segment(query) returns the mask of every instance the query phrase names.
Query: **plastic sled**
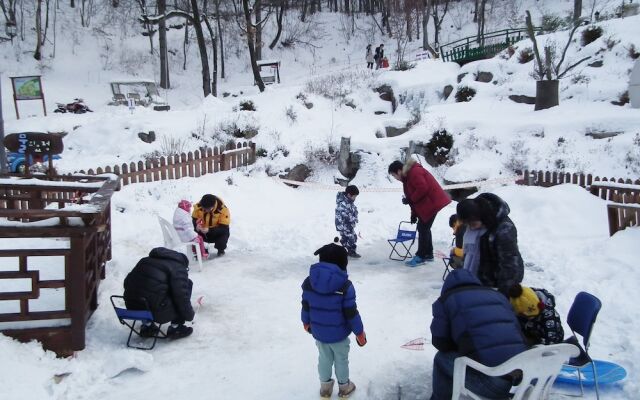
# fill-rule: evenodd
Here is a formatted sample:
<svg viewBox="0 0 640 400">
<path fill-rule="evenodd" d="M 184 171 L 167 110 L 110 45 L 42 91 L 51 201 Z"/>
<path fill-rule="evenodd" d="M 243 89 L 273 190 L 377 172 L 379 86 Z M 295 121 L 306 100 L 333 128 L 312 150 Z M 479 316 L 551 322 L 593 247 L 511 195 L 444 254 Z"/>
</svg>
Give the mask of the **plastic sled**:
<svg viewBox="0 0 640 400">
<path fill-rule="evenodd" d="M 600 360 L 594 360 L 597 374 L 598 385 L 604 385 L 613 383 L 622 380 L 626 377 L 626 370 L 619 365 L 612 362 Z M 584 386 L 594 386 L 595 382 L 591 365 L 586 365 L 585 367 L 578 369 L 568 366 L 563 366 L 557 377 L 555 382 L 579 385 L 578 372 L 582 375 L 582 382 Z"/>
</svg>

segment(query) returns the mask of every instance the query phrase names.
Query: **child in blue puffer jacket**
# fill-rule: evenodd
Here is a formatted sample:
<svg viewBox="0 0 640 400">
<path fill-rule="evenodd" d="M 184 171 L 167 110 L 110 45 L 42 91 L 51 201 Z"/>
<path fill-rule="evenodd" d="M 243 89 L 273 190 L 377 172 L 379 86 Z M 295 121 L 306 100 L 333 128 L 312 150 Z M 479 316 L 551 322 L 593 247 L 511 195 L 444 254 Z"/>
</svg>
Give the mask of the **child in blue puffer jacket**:
<svg viewBox="0 0 640 400">
<path fill-rule="evenodd" d="M 352 331 L 356 336 L 356 340 L 359 346 L 364 346 L 367 342 L 362 321 L 357 309 L 355 288 L 349 279 L 346 270 L 348 258 L 346 249 L 336 243 L 339 238 L 335 238 L 334 243 L 326 245 L 317 250 L 313 255 L 319 255 L 319 262 L 311 266 L 309 275 L 302 284 L 302 302 L 301 319 L 305 330 L 315 338 L 319 353 L 318 362 L 318 370 L 321 383 L 320 394 L 322 398 L 330 398 L 333 391 L 334 382 L 331 371 L 335 366 L 335 372 L 339 387 L 339 397 L 344 398 L 348 397 L 356 388 L 349 378 L 348 355 L 350 347 L 349 335 Z"/>
</svg>

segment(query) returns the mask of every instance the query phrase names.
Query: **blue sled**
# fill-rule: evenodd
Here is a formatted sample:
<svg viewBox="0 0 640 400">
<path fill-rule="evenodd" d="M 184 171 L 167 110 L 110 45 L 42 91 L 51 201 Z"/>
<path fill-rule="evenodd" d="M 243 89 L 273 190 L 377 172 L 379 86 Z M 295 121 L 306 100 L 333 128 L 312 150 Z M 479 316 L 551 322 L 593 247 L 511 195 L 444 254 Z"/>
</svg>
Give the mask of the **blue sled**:
<svg viewBox="0 0 640 400">
<path fill-rule="evenodd" d="M 619 365 L 611 362 L 600 360 L 594 360 L 597 373 L 598 385 L 604 385 L 613 383 L 624 379 L 627 374 L 625 369 Z M 583 386 L 594 386 L 595 382 L 591 364 L 579 369 L 567 366 L 563 366 L 561 371 L 558 375 L 555 382 L 579 385 L 578 373 L 582 374 L 581 375 Z"/>
</svg>

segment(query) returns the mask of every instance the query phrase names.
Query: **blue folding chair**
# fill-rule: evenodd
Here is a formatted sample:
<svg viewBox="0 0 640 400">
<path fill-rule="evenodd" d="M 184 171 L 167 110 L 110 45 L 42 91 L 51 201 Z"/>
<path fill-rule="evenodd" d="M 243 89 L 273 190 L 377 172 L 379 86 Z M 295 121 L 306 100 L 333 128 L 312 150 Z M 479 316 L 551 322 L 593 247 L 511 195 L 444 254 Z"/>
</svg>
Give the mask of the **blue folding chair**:
<svg viewBox="0 0 640 400">
<path fill-rule="evenodd" d="M 390 260 L 403 261 L 412 256 L 410 249 L 414 243 L 416 238 L 416 229 L 410 230 L 402 229 L 402 224 L 407 224 L 411 225 L 410 221 L 402 221 L 399 223 L 397 235 L 394 239 L 387 239 L 392 248 L 389 256 Z M 399 244 L 405 249 L 399 249 L 405 254 L 402 254 L 396 249 Z M 394 258 L 394 253 L 396 254 L 398 258 Z M 406 243 L 410 241 L 408 248 Z"/>
<path fill-rule="evenodd" d="M 593 372 L 597 399 L 599 400 L 599 393 L 598 380 L 596 368 L 594 361 L 588 353 L 589 343 L 593 327 L 602 305 L 601 301 L 596 297 L 586 292 L 580 292 L 576 296 L 567 316 L 567 322 L 574 336 L 564 341 L 576 345 L 580 350 L 580 355 L 569 360 L 565 367 L 576 368 L 580 386 L 580 396 L 584 396 L 582 377 L 580 370 L 590 365 Z M 582 346 L 577 340 L 576 333 L 582 337 Z"/>
<path fill-rule="evenodd" d="M 146 310 L 131 310 L 126 308 L 123 296 L 111 295 L 110 299 L 115 312 L 121 324 L 125 325 L 130 329 L 127 343 L 127 347 L 145 350 L 150 350 L 154 348 L 158 338 L 162 339 L 166 338 L 166 334 L 161 329 L 162 324 L 158 325 L 155 333 L 151 336 L 144 336 L 141 332 L 141 327 L 146 323 L 155 324 L 153 315 L 149 307 L 146 299 L 141 299 L 145 306 Z M 133 333 L 142 338 L 153 339 L 153 340 L 150 346 L 140 346 L 132 345 L 131 341 Z M 137 322 L 140 322 L 140 326 L 136 327 Z M 118 306 L 114 299 L 117 299 Z"/>
</svg>

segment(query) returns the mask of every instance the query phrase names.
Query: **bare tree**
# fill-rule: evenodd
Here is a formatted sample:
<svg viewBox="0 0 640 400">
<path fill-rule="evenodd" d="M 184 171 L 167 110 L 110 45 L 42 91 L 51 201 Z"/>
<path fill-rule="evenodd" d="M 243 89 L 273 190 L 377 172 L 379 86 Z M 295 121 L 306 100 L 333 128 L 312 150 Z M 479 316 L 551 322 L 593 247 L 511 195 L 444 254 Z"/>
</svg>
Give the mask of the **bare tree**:
<svg viewBox="0 0 640 400">
<path fill-rule="evenodd" d="M 255 51 L 254 44 L 255 26 L 252 22 L 251 15 L 251 11 L 249 5 L 249 0 L 242 0 L 242 5 L 244 13 L 245 21 L 247 43 L 249 51 L 250 61 L 254 78 L 254 82 L 255 81 L 261 93 L 265 90 L 265 86 L 259 73 Z"/>
<path fill-rule="evenodd" d="M 280 0 L 278 6 L 278 11 L 276 17 L 276 21 L 277 29 L 276 34 L 269 46 L 270 49 L 273 49 L 277 44 L 280 38 L 282 32 L 283 26 L 283 19 L 286 8 L 286 0 Z"/>
<path fill-rule="evenodd" d="M 485 12 L 487 0 L 480 0 L 478 12 L 476 13 L 477 17 L 477 42 L 483 45 L 484 41 L 485 21 L 485 16 L 486 18 Z"/>
<path fill-rule="evenodd" d="M 168 59 L 166 28 L 166 23 L 164 19 L 160 19 L 158 23 L 158 28 L 159 34 L 158 38 L 159 42 L 160 62 L 160 87 L 166 89 L 170 89 L 170 83 Z M 166 12 L 166 0 L 157 0 L 157 7 L 159 15 L 164 15 Z"/>
<path fill-rule="evenodd" d="M 215 6 L 216 20 L 218 31 L 218 37 L 220 48 L 220 54 L 221 74 L 221 78 L 224 79 L 225 77 L 225 61 L 224 52 L 223 33 L 221 24 L 220 9 L 220 0 L 214 0 Z"/>
<path fill-rule="evenodd" d="M 558 80 L 563 78 L 567 73 L 577 66 L 592 57 L 587 56 L 574 63 L 567 66 L 563 66 L 567 51 L 572 41 L 574 35 L 582 20 L 576 20 L 561 55 L 558 59 L 554 46 L 545 44 L 544 49 L 544 58 L 541 57 L 530 13 L 527 9 L 526 14 L 526 24 L 528 36 L 532 42 L 534 54 L 536 62 L 534 69 L 534 76 L 538 82 L 536 88 L 536 101 L 535 110 L 539 110 L 548 108 L 559 105 Z"/>
<path fill-rule="evenodd" d="M 147 22 L 143 22 L 143 26 L 145 27 L 146 31 L 146 33 L 149 39 L 150 49 L 150 54 L 154 54 L 153 35 L 157 32 L 153 29 L 153 25 Z M 146 0 L 135 0 L 138 5 L 140 9 L 141 15 L 147 15 L 147 9 Z"/>
<path fill-rule="evenodd" d="M 17 25 L 16 22 L 16 6 L 17 0 L 7 0 L 7 2 L 5 5 L 5 0 L 0 0 L 0 8 L 2 11 L 4 16 L 7 23 L 13 23 L 13 25 Z"/>
<path fill-rule="evenodd" d="M 36 0 L 35 28 L 36 30 L 36 48 L 34 52 L 34 58 L 39 61 L 41 60 L 42 32 L 41 21 L 41 12 L 42 0 Z"/>
<path fill-rule="evenodd" d="M 91 17 L 93 14 L 93 0 L 81 0 L 80 4 L 80 8 L 81 26 L 84 27 L 89 27 L 90 23 Z"/>
<path fill-rule="evenodd" d="M 581 18 L 582 10 L 582 0 L 574 0 L 574 6 L 573 19 L 574 23 L 580 19 Z"/>
<path fill-rule="evenodd" d="M 442 23 L 447 13 L 450 1 L 451 0 L 432 0 L 432 7 L 434 27 L 434 40 L 436 51 L 439 52 L 439 46 L 440 48 L 439 39 L 439 34 Z"/>
<path fill-rule="evenodd" d="M 197 0 L 190 0 L 191 9 L 190 13 L 179 9 L 172 10 L 163 14 L 156 15 L 154 16 L 142 15 L 140 19 L 143 23 L 155 24 L 155 25 L 159 24 L 160 20 L 166 20 L 177 17 L 185 19 L 193 25 L 198 45 L 200 56 L 203 87 L 203 92 L 205 97 L 212 93 L 211 86 L 211 80 L 208 57 L 206 45 L 202 28 L 203 17 L 201 15 Z"/>
</svg>

